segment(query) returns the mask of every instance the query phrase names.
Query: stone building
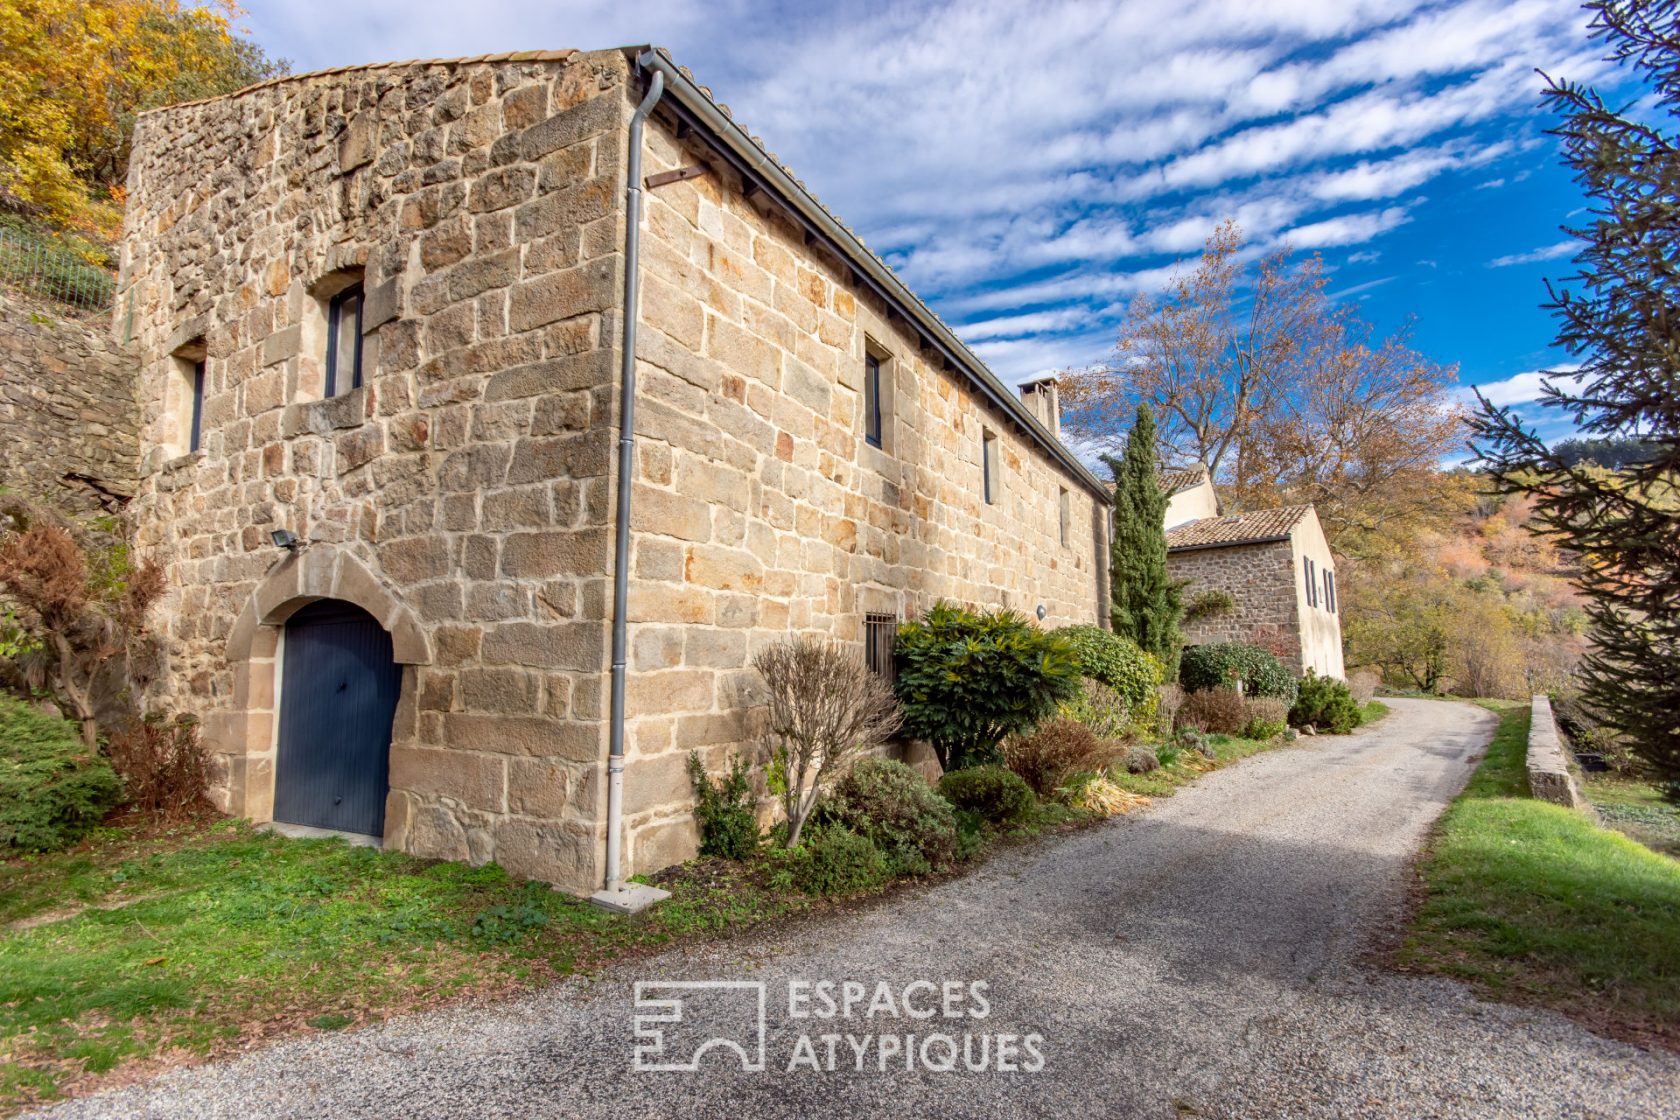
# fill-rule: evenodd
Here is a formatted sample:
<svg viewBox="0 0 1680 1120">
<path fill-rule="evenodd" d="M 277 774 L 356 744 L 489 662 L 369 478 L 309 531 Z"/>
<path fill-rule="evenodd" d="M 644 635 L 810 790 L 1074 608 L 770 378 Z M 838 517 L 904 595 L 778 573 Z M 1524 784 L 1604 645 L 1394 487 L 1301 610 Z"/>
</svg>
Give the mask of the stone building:
<svg viewBox="0 0 1680 1120">
<path fill-rule="evenodd" d="M 713 766 L 755 741 L 753 651 L 788 634 L 815 633 L 858 645 L 940 597 L 1042 613 L 1047 625 L 1096 621 L 1104 612 L 1106 491 L 1057 440 L 1054 389 L 1017 397 L 701 87 L 660 53 L 544 52 L 356 67 L 274 80 L 236 94 L 143 115 L 134 137 L 118 303 L 131 317 L 142 374 L 142 463 L 134 509 L 140 548 L 166 565 L 171 589 L 160 613 L 173 667 L 160 700 L 200 713 L 217 763 L 216 798 L 235 815 L 365 833 L 419 856 L 499 862 L 513 872 L 587 892 L 608 876 L 614 591 L 624 592 L 622 875 L 658 869 L 696 850 L 685 757 L 695 749 Z M 634 439 L 625 572 L 615 581 L 623 339 L 634 335 Z M 631 197 L 641 205 L 634 268 L 628 268 Z M 640 142 L 631 144 L 642 99 L 654 101 Z"/>
<path fill-rule="evenodd" d="M 1225 516 L 1204 516 L 1168 525 L 1167 536 L 1169 575 L 1186 583 L 1184 598 L 1193 611 L 1181 627 L 1187 644 L 1235 641 L 1256 645 L 1275 653 L 1299 675 L 1309 670 L 1338 679 L 1344 678 L 1338 597 L 1333 558 L 1313 506 L 1305 505 Z M 1221 592 L 1229 596 L 1230 606 L 1194 617 L 1197 597 Z M 1211 488 L 1205 470 L 1191 486 Z"/>
</svg>

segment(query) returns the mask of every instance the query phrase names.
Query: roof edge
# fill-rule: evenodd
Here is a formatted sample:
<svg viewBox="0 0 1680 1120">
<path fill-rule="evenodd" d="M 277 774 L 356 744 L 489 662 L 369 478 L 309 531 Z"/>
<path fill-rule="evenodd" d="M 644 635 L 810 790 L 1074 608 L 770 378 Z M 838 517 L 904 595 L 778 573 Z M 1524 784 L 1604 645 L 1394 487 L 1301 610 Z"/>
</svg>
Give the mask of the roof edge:
<svg viewBox="0 0 1680 1120">
<path fill-rule="evenodd" d="M 1110 490 L 1020 402 L 1018 398 L 897 275 L 757 142 L 662 47 L 625 47 L 635 63 L 648 62 L 665 75 L 666 93 L 694 115 L 753 173 L 760 176 L 797 211 L 798 215 L 834 246 L 872 286 L 904 315 L 1040 446 L 1103 504 L 1112 505 Z"/>
<path fill-rule="evenodd" d="M 1175 546 L 1169 545 L 1167 549 L 1168 554 L 1205 550 L 1243 547 L 1284 542 L 1292 539 L 1292 534 L 1277 535 L 1231 541 L 1199 543 Z"/>
</svg>

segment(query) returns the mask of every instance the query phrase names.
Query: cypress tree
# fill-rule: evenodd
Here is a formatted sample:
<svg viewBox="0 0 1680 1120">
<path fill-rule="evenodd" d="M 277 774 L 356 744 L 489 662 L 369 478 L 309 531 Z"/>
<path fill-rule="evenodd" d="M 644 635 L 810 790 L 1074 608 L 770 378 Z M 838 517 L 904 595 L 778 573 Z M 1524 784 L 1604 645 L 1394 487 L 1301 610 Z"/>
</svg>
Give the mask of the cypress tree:
<svg viewBox="0 0 1680 1120">
<path fill-rule="evenodd" d="M 1164 519 L 1167 500 L 1158 481 L 1157 454 L 1158 444 L 1156 423 L 1147 403 L 1140 403 L 1121 458 L 1102 457 L 1114 477 L 1114 515 L 1110 567 L 1112 629 L 1163 661 L 1168 681 L 1176 679 L 1181 641 L 1177 625 L 1182 611 L 1180 588 L 1168 575 Z"/>
<path fill-rule="evenodd" d="M 1586 598 L 1592 644 L 1580 670 L 1583 704 L 1607 726 L 1621 733 L 1666 787 L 1669 799 L 1680 803 L 1680 193 L 1680 137 L 1660 126 L 1680 116 L 1680 10 L 1669 0 L 1597 0 L 1591 27 L 1617 61 L 1633 64 L 1653 85 L 1653 98 L 1634 116 L 1615 111 L 1590 88 L 1548 79 L 1547 99 L 1563 116 L 1552 134 L 1560 138 L 1565 161 L 1592 202 L 1588 222 L 1565 231 L 1580 240 L 1579 269 L 1545 304 L 1560 322 L 1556 343 L 1581 361 L 1576 380 L 1551 383 L 1542 407 L 1568 419 L 1588 438 L 1640 441 L 1637 460 L 1610 471 L 1550 449 L 1507 410 L 1483 400 L 1473 422 L 1478 453 L 1498 491 L 1532 495 L 1537 519 L 1577 567 L 1579 589 Z"/>
</svg>

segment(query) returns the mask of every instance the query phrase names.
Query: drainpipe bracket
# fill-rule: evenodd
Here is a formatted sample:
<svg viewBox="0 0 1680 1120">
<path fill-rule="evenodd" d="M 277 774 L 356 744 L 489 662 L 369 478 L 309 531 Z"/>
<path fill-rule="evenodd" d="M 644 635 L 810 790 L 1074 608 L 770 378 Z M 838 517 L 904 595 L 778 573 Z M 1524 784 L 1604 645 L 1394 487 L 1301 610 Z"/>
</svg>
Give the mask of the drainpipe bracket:
<svg viewBox="0 0 1680 1120">
<path fill-rule="evenodd" d="M 621 914 L 635 914 L 658 902 L 670 897 L 670 892 L 644 884 L 634 883 L 621 883 L 617 889 L 604 889 L 591 895 L 590 902 L 597 907 Z"/>
</svg>

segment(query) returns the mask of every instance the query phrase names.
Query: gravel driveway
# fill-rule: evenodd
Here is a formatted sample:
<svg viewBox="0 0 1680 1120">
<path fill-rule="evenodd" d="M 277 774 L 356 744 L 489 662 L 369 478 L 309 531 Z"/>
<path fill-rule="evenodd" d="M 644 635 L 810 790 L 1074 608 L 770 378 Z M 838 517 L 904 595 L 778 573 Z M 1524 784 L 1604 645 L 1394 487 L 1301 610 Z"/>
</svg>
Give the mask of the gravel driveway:
<svg viewBox="0 0 1680 1120">
<path fill-rule="evenodd" d="M 728 944 L 641 960 L 592 983 L 572 982 L 494 1006 L 433 1012 L 355 1033 L 304 1038 L 51 1110 L 53 1117 L 362 1117 L 805 1116 L 1680 1117 L 1680 1059 L 1599 1038 L 1555 1014 L 1484 1003 L 1453 983 L 1384 974 L 1363 960 L 1376 934 L 1397 922 L 1406 861 L 1490 738 L 1495 718 L 1471 705 L 1397 699 L 1391 717 L 1353 737 L 1311 739 L 1216 773 L 1139 815 L 995 860 L 971 876 L 834 919 Z M 740 1052 L 713 1047 L 695 1072 L 644 1072 L 633 1067 L 633 983 L 710 980 L 762 982 L 768 1011 L 764 1072 L 745 1072 Z M 725 1034 L 756 1059 L 756 986 L 647 990 L 646 998 L 684 998 L 687 1019 L 665 1024 L 664 1047 L 648 1061 L 681 1064 L 706 1037 Z M 858 983 L 850 1018 L 838 1018 L 848 979 Z M 790 1016 L 790 980 L 804 1000 Z"/>
</svg>

